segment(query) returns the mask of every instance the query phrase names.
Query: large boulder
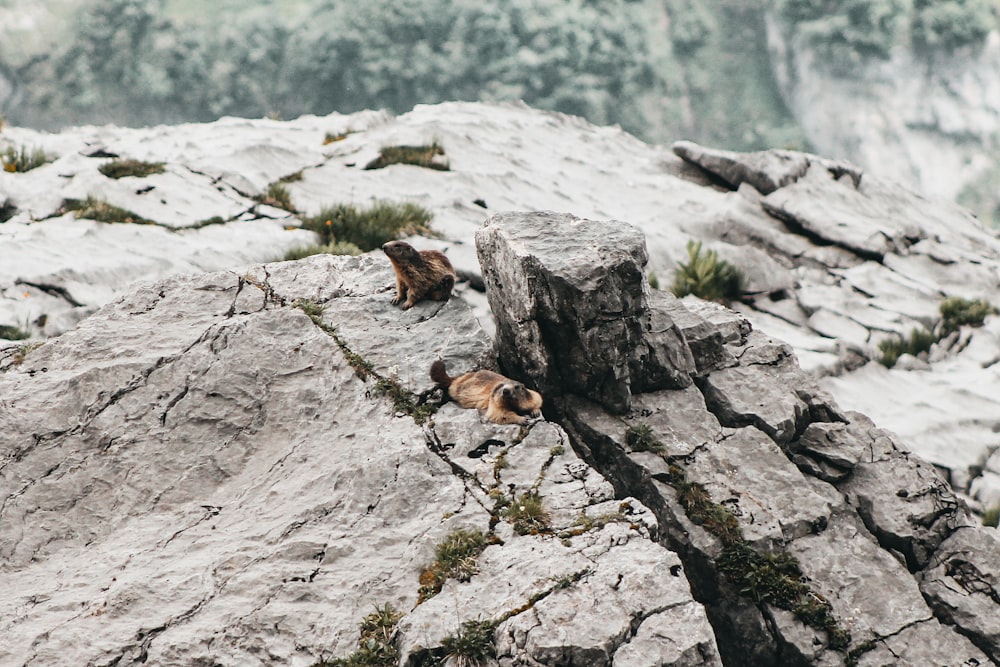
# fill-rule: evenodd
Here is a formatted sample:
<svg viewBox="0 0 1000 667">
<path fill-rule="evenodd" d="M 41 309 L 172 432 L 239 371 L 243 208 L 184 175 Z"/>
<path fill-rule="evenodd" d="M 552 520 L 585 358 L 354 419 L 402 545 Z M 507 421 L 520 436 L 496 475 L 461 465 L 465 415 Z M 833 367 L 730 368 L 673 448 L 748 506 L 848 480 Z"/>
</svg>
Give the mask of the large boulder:
<svg viewBox="0 0 1000 667">
<path fill-rule="evenodd" d="M 862 664 L 881 664 L 891 655 L 906 655 L 907 664 L 979 664 L 998 657 L 992 647 L 992 629 L 970 619 L 1000 611 L 1000 599 L 937 594 L 948 606 L 922 594 L 932 586 L 924 575 L 956 530 L 974 535 L 991 529 L 974 526 L 966 509 L 936 472 L 859 414 L 843 412 L 798 365 L 789 347 L 751 328 L 737 313 L 676 302 L 645 301 L 647 319 L 660 322 L 659 329 L 692 332 L 696 341 L 717 340 L 727 349 L 696 364 L 695 384 L 644 391 L 630 385 L 630 404 L 609 406 L 599 386 L 568 383 L 547 401 L 546 414 L 561 421 L 575 449 L 613 483 L 618 493 L 638 497 L 658 518 L 662 543 L 679 554 L 696 599 L 705 604 L 725 664 L 833 665 L 852 660 Z M 601 228 L 603 238 L 615 239 L 617 256 L 643 257 L 641 237 L 628 246 L 627 225 L 534 214 L 495 216 L 479 235 L 484 275 L 502 277 L 487 282 L 498 332 L 499 358 L 529 384 L 548 386 L 550 365 L 525 363 L 517 360 L 592 356 L 585 342 L 599 339 L 610 313 L 578 323 L 563 319 L 561 337 L 546 331 L 546 310 L 522 305 L 543 303 L 564 287 L 565 265 L 525 251 L 523 238 L 541 221 L 545 243 L 552 247 L 594 248 L 594 239 L 579 230 Z M 605 252 L 587 264 L 573 266 L 574 274 L 589 277 L 578 289 L 587 303 L 603 303 L 600 267 L 605 266 Z M 618 366 L 604 373 L 628 378 L 632 356 L 644 350 L 642 338 L 617 339 L 619 346 L 601 360 Z"/>
<path fill-rule="evenodd" d="M 106 306 L 70 332 L 4 360 L 0 373 L 0 607 L 0 664 L 310 665 L 350 655 L 359 649 L 359 623 L 371 613 L 402 613 L 391 642 L 405 664 L 418 665 L 449 653 L 449 642 L 469 622 L 488 622 L 487 644 L 503 664 L 722 665 L 704 606 L 693 599 L 679 556 L 657 543 L 657 519 L 636 499 L 618 495 L 603 476 L 575 455 L 559 425 L 542 421 L 526 428 L 483 423 L 476 411 L 441 402 L 427 371 L 441 354 L 457 367 L 496 365 L 491 344 L 462 300 L 422 303 L 407 312 L 391 305 L 393 273 L 384 255 L 323 257 L 147 284 Z M 442 543 L 458 531 L 483 535 L 482 554 L 466 554 L 462 576 L 435 569 Z M 526 497 L 540 503 L 538 515 L 519 519 L 516 510 Z"/>
</svg>

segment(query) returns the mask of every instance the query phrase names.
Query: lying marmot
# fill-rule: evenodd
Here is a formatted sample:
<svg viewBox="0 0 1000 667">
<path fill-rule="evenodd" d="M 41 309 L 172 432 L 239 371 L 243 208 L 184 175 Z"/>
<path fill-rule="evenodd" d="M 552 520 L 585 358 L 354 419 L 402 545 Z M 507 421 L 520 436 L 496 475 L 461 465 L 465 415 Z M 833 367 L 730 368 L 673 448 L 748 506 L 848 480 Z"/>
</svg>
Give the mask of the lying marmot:
<svg viewBox="0 0 1000 667">
<path fill-rule="evenodd" d="M 497 373 L 486 370 L 470 372 L 453 378 L 447 375 L 445 364 L 442 360 L 436 360 L 430 368 L 430 378 L 446 391 L 448 396 L 464 408 L 475 408 L 485 411 L 486 420 L 499 424 L 526 424 L 529 418 L 539 418 L 543 400 L 538 392 L 528 389 L 522 384 Z"/>
<path fill-rule="evenodd" d="M 382 249 L 389 258 L 395 271 L 397 293 L 392 302 L 393 306 L 405 300 L 402 309 L 409 309 L 419 301 L 426 298 L 438 301 L 448 301 L 456 281 L 456 272 L 445 254 L 436 250 L 418 251 L 409 244 L 402 241 L 391 241 L 383 245 Z"/>
</svg>

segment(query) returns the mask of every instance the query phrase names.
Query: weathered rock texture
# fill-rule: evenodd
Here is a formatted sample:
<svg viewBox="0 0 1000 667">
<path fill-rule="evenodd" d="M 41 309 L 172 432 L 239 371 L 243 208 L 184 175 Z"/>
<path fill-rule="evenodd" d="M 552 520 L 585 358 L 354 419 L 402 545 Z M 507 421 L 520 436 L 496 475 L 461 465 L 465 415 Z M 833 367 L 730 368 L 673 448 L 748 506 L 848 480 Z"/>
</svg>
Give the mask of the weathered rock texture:
<svg viewBox="0 0 1000 667">
<path fill-rule="evenodd" d="M 25 146 L 43 149 L 54 161 L 24 173 L 0 175 L 0 268 L 0 325 L 19 326 L 38 340 L 64 332 L 103 305 L 132 291 L 130 283 L 197 271 L 242 270 L 250 263 L 273 261 L 287 249 L 316 239 L 297 227 L 302 217 L 342 203 L 365 207 L 375 200 L 412 201 L 431 210 L 436 238 L 411 238 L 416 247 L 443 249 L 469 285 L 482 283 L 474 243 L 475 232 L 493 212 L 548 210 L 571 213 L 585 220 L 625 220 L 645 234 L 649 271 L 668 287 L 691 239 L 699 241 L 745 273 L 749 294 L 732 306 L 757 327 L 789 343 L 803 368 L 817 375 L 843 408 L 862 411 L 948 474 L 954 489 L 971 494 L 985 508 L 1000 502 L 1000 481 L 987 460 L 997 447 L 1000 424 L 1000 316 L 939 342 L 925 359 L 906 359 L 891 371 L 878 364 L 880 341 L 936 324 L 943 297 L 995 299 L 1000 287 L 1000 239 L 965 211 L 949 203 L 917 194 L 886 180 L 881 163 L 865 164 L 865 173 L 844 162 L 793 151 L 733 153 L 680 142 L 671 148 L 644 144 L 616 128 L 597 127 L 577 118 L 513 105 L 452 103 L 419 107 L 399 117 L 373 112 L 278 121 L 225 118 L 213 123 L 148 128 L 82 127 L 51 134 L 7 126 L 0 138 L 0 148 Z M 424 143 L 437 138 L 452 168 L 445 172 L 404 165 L 364 170 L 383 146 Z M 62 200 L 92 195 L 151 218 L 160 225 L 109 224 L 80 219 L 62 209 Z M 109 154 L 164 163 L 166 173 L 112 180 L 98 172 Z M 696 322 L 665 304 L 700 360 L 711 350 L 726 354 Z M 258 203 L 254 198 L 282 179 L 298 215 Z M 461 281 L 457 287 L 488 329 L 490 320 L 484 297 Z M 641 378 L 643 371 L 629 368 L 622 376 L 603 378 L 609 389 Z M 616 275 L 631 300 L 637 298 L 636 276 Z M 21 343 L 0 341 L 0 361 L 18 353 Z M 635 339 L 639 320 L 633 317 L 621 336 Z M 324 144 L 325 136 L 349 131 L 344 140 Z M 920 163 L 934 169 L 949 162 L 934 158 Z M 602 382 L 593 371 L 575 381 Z M 661 340 L 635 356 L 654 354 Z M 646 381 L 681 381 L 670 374 Z"/>
<path fill-rule="evenodd" d="M 638 497 L 658 518 L 662 545 L 679 554 L 695 596 L 706 607 L 725 664 L 981 664 L 1000 661 L 991 620 L 1000 613 L 993 567 L 987 554 L 1000 546 L 995 530 L 974 526 L 965 507 L 930 465 L 913 456 L 861 414 L 842 412 L 798 365 L 789 347 L 753 329 L 737 314 L 717 307 L 712 325 L 704 316 L 712 307 L 700 305 L 687 311 L 681 331 L 695 331 L 705 360 L 696 352 L 691 385 L 645 393 L 631 387 L 629 410 L 608 410 L 602 386 L 570 384 L 547 394 L 546 416 L 563 424 L 575 449 L 613 483 L 618 494 Z M 536 335 L 552 312 L 571 312 L 573 303 L 558 296 L 591 291 L 601 273 L 588 261 L 571 274 L 558 262 L 545 267 L 545 253 L 531 254 L 536 229 L 545 229 L 545 243 L 599 249 L 606 238 L 618 238 L 618 254 L 604 260 L 608 273 L 619 271 L 620 256 L 639 262 L 628 271 L 642 273 L 643 248 L 622 246 L 613 223 L 596 223 L 540 213 L 495 216 L 478 235 L 491 307 L 497 318 L 499 358 L 531 383 L 551 383 L 546 364 L 524 364 L 520 360 L 549 358 L 606 359 L 606 349 L 615 349 L 620 375 L 626 375 L 632 351 L 603 324 L 621 315 L 614 305 L 595 296 L 587 320 L 561 319 L 559 337 Z M 851 639 L 845 647 L 832 646 L 834 634 L 817 631 L 787 611 L 771 605 L 767 594 L 738 586 L 719 564 L 729 542 L 709 522 L 684 510 L 691 483 L 702 486 L 712 501 L 737 519 L 745 543 L 760 553 L 786 553 L 794 556 L 815 600 L 823 601 Z M 631 316 L 640 321 L 666 321 L 685 306 L 680 301 L 666 304 L 637 297 Z M 660 452 L 636 445 L 634 432 L 647 428 L 663 448 Z M 523 307 L 545 300 L 553 305 L 546 310 Z"/>
<path fill-rule="evenodd" d="M 429 664 L 464 621 L 494 620 L 496 653 L 500 664 L 721 665 L 714 635 L 703 606 L 693 599 L 680 557 L 659 545 L 657 520 L 638 500 L 617 494 L 608 480 L 574 454 L 560 426 L 542 421 L 526 428 L 482 424 L 476 412 L 448 404 L 421 425 L 416 410 L 436 401 L 427 368 L 440 355 L 455 369 L 494 364 L 491 344 L 462 300 L 422 304 L 404 313 L 390 304 L 394 275 L 384 255 L 351 258 L 325 256 L 255 268 L 247 274 L 215 273 L 149 284 L 106 306 L 75 329 L 3 364 L 0 378 L 0 665 L 307 665 L 350 654 L 357 646 L 359 622 L 377 606 L 389 604 L 405 614 L 394 639 L 404 665 Z M 435 545 L 459 528 L 491 536 L 469 581 L 447 580 L 438 594 L 420 603 L 421 572 L 434 561 Z M 542 499 L 546 523 L 521 535 L 502 510 L 532 491 Z"/>
</svg>

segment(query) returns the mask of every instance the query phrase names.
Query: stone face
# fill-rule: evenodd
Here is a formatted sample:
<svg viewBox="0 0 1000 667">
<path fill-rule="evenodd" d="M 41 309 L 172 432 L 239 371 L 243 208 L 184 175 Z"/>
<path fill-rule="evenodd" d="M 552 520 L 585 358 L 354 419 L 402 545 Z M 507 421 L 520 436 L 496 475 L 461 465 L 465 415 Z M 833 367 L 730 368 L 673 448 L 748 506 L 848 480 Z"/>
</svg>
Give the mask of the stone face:
<svg viewBox="0 0 1000 667">
<path fill-rule="evenodd" d="M 561 427 L 543 421 L 526 428 L 483 423 L 477 413 L 449 403 L 421 425 L 383 388 L 390 382 L 416 403 L 436 400 L 426 372 L 438 354 L 462 368 L 489 362 L 490 345 L 460 298 L 401 311 L 391 305 L 392 272 L 385 257 L 379 253 L 355 258 L 319 256 L 297 262 L 267 265 L 244 274 L 208 274 L 147 285 L 109 304 L 74 330 L 31 351 L 0 374 L 0 576 L 6 583 L 0 598 L 0 664 L 309 665 L 350 654 L 358 644 L 358 623 L 377 606 L 404 611 L 395 643 L 403 655 L 438 655 L 463 621 L 493 619 L 499 624 L 494 639 L 501 662 L 554 661 L 560 656 L 603 656 L 603 664 L 655 654 L 667 665 L 721 665 L 705 609 L 693 599 L 679 557 L 656 542 L 657 520 L 637 499 L 616 495 L 610 482 L 574 454 Z M 439 593 L 420 603 L 421 573 L 434 562 L 436 546 L 457 529 L 483 531 L 491 539 L 468 580 L 447 579 Z M 545 519 L 535 534 L 522 534 L 504 510 L 529 491 L 540 497 Z M 321 327 L 295 304 L 308 301 Z"/>
<path fill-rule="evenodd" d="M 934 555 L 927 569 L 921 574 L 920 587 L 924 595 L 943 621 L 959 628 L 982 650 L 992 656 L 1000 655 L 1000 617 L 995 612 L 1000 596 L 1000 536 L 996 530 L 963 529 L 956 531 L 942 543 Z"/>
<path fill-rule="evenodd" d="M 643 393 L 632 387 L 629 410 L 603 404 L 583 391 L 552 395 L 548 410 L 561 421 L 575 449 L 606 474 L 618 494 L 635 496 L 657 517 L 662 542 L 677 552 L 696 598 L 707 607 L 723 664 L 780 664 L 835 665 L 850 659 L 879 660 L 893 652 L 935 662 L 947 651 L 972 665 L 989 659 L 989 640 L 963 627 L 958 631 L 921 595 L 920 575 L 943 540 L 958 529 L 969 530 L 965 509 L 932 467 L 898 448 L 890 435 L 859 414 L 845 412 L 799 368 L 789 347 L 739 323 L 740 317 L 661 298 L 649 302 L 660 318 L 674 320 L 704 352 L 694 386 Z M 735 542 L 761 555 L 786 554 L 796 559 L 795 581 L 809 586 L 805 599 L 828 611 L 836 627 L 806 624 L 790 607 L 784 608 L 772 599 L 764 569 L 742 555 L 735 570 L 720 569 Z M 503 265 L 518 237 L 503 233 L 507 225 L 517 230 L 534 216 L 494 218 L 480 253 L 483 266 Z M 522 294 L 528 279 L 524 273 L 508 275 L 490 299 L 499 330 L 518 327 L 516 305 L 506 303 L 510 294 Z M 515 348 L 500 344 L 501 354 L 547 358 L 551 339 L 524 337 Z M 542 257 L 536 257 L 529 284 L 535 293 L 553 293 Z M 559 660 L 605 660 L 607 653 L 596 643 L 586 655 L 559 654 Z M 627 349 L 608 359 L 619 378 L 628 373 L 630 355 Z M 574 244 L 579 235 L 567 224 L 562 241 Z M 542 383 L 546 370 L 535 367 L 527 377 Z M 559 229 L 551 229 L 550 242 L 559 243 Z M 899 647 L 896 637 L 905 632 L 908 644 Z"/>
<path fill-rule="evenodd" d="M 618 223 L 599 223 L 564 214 L 536 213 L 528 215 L 502 214 L 488 220 L 476 235 L 478 252 L 493 313 L 504 310 L 504 316 L 496 321 L 499 352 L 514 377 L 530 379 L 544 395 L 575 393 L 592 398 L 618 413 L 629 410 L 632 392 L 688 386 L 696 366 L 679 330 L 671 320 L 650 309 L 644 269 L 647 258 L 642 233 L 630 225 Z"/>
</svg>

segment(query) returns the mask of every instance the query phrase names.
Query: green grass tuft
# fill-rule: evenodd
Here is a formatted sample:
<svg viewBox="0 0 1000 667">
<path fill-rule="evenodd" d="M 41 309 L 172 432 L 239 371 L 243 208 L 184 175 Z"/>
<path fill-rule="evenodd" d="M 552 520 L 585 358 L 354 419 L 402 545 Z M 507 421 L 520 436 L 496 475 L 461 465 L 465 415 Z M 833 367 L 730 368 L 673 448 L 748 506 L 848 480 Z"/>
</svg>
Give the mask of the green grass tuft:
<svg viewBox="0 0 1000 667">
<path fill-rule="evenodd" d="M 30 332 L 24 330 L 16 326 L 8 325 L 0 325 L 0 339 L 13 340 L 23 340 L 30 337 Z"/>
<path fill-rule="evenodd" d="M 961 326 L 981 327 L 987 316 L 1000 314 L 997 308 L 990 302 L 983 300 L 970 300 L 959 297 L 946 298 L 940 305 L 939 310 L 942 316 L 942 336 L 945 336 L 956 330 Z"/>
<path fill-rule="evenodd" d="M 365 252 L 379 248 L 386 242 L 405 236 L 429 232 L 429 224 L 433 216 L 427 209 L 412 203 L 397 203 L 381 201 L 364 210 L 349 204 L 340 204 L 323 209 L 318 215 L 303 219 L 303 228 L 313 231 L 320 235 L 323 244 L 328 244 L 334 241 L 352 243 Z"/>
<path fill-rule="evenodd" d="M 984 526 L 996 528 L 1000 525 L 1000 505 L 994 506 L 984 510 L 982 518 L 982 523 Z"/>
<path fill-rule="evenodd" d="M 315 663 L 312 667 L 395 667 L 399 659 L 398 651 L 392 641 L 392 636 L 399 621 L 404 615 L 394 609 L 391 604 L 387 603 L 382 607 L 375 606 L 375 611 L 364 618 L 360 626 L 359 648 L 346 658 L 326 660 Z"/>
<path fill-rule="evenodd" d="M 428 145 L 413 146 L 405 145 L 388 146 L 381 149 L 379 157 L 365 165 L 366 170 L 380 169 L 395 164 L 408 164 L 443 171 L 451 170 L 447 161 L 438 159 L 446 154 L 443 149 L 436 141 Z"/>
<path fill-rule="evenodd" d="M 625 437 L 626 443 L 634 452 L 650 452 L 660 454 L 665 451 L 665 446 L 656 437 L 652 429 L 648 425 L 642 424 L 637 426 L 629 426 L 626 431 Z"/>
<path fill-rule="evenodd" d="M 421 602 L 439 593 L 447 579 L 455 579 L 462 582 L 468 581 L 478 570 L 476 560 L 488 544 L 488 539 L 481 531 L 460 529 L 452 532 L 435 548 L 435 560 L 420 573 L 420 586 L 417 599 Z"/>
<path fill-rule="evenodd" d="M 549 516 L 544 507 L 542 498 L 535 489 L 524 493 L 514 498 L 510 505 L 502 510 L 502 516 L 513 524 L 515 532 L 521 535 L 538 534 L 549 530 Z"/>
<path fill-rule="evenodd" d="M 916 356 L 921 353 L 929 351 L 932 345 L 939 340 L 938 336 L 924 329 L 914 328 L 909 337 L 903 338 L 896 337 L 885 339 L 879 342 L 878 347 L 882 354 L 880 361 L 886 368 L 892 368 L 903 354 L 909 354 Z"/>
<path fill-rule="evenodd" d="M 89 195 L 85 200 L 65 199 L 62 206 L 63 211 L 74 211 L 78 219 L 84 218 L 101 222 L 114 223 L 155 224 L 155 222 L 141 217 L 130 211 L 112 205 L 105 200 Z"/>
<path fill-rule="evenodd" d="M 284 183 L 280 181 L 269 183 L 267 190 L 263 193 L 254 197 L 254 200 L 262 204 L 289 211 L 294 213 L 296 210 L 291 200 L 290 192 Z"/>
<path fill-rule="evenodd" d="M 47 154 L 40 148 L 29 149 L 28 147 L 22 145 L 20 149 L 12 147 L 8 148 L 0 157 L 4 171 L 10 173 L 21 173 L 29 171 L 42 165 L 49 161 Z"/>
<path fill-rule="evenodd" d="M 319 254 L 344 255 L 358 255 L 362 253 L 361 249 L 355 244 L 348 242 L 333 242 L 326 244 L 315 244 L 295 247 L 286 252 L 281 261 L 292 261 Z"/>
<path fill-rule="evenodd" d="M 742 273 L 726 261 L 718 259 L 717 251 L 711 250 L 702 252 L 702 242 L 692 240 L 686 245 L 690 261 L 678 263 L 672 290 L 676 296 L 681 297 L 691 294 L 703 299 L 719 302 L 727 305 L 742 296 L 745 280 Z"/>
<path fill-rule="evenodd" d="M 99 172 L 109 178 L 118 179 L 125 177 L 143 177 L 155 174 L 164 173 L 164 163 L 160 162 L 148 162 L 130 159 L 116 159 L 99 166 Z"/>
<path fill-rule="evenodd" d="M 493 620 L 472 620 L 464 622 L 456 633 L 446 637 L 441 641 L 447 663 L 463 667 L 475 667 L 484 665 L 497 657 L 494 636 L 497 625 Z"/>
</svg>

